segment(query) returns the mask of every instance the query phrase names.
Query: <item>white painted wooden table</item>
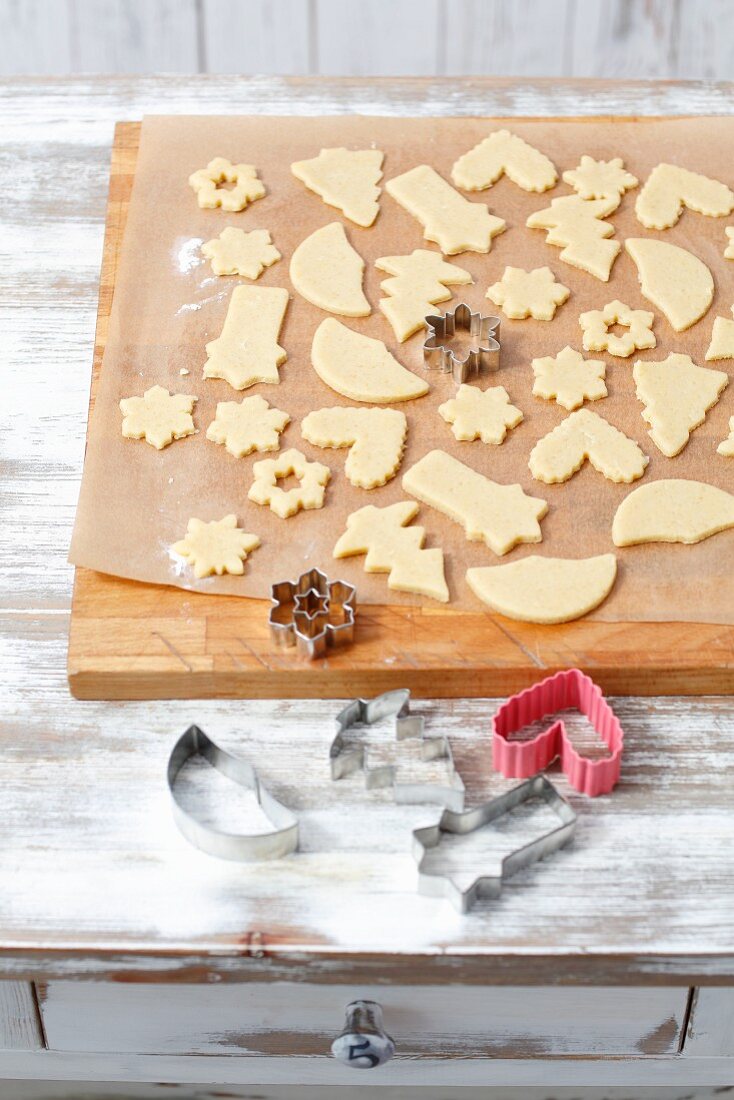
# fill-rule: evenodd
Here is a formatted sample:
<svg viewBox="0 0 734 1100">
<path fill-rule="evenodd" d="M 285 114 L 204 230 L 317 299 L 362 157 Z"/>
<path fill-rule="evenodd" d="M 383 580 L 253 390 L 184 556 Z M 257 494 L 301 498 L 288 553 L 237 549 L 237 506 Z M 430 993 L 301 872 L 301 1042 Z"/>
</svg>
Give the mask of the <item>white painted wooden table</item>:
<svg viewBox="0 0 734 1100">
<path fill-rule="evenodd" d="M 345 81 L 169 77 L 7 81 L 0 85 L 0 324 L 3 378 L 0 447 L 1 750 L 0 962 L 0 1078 L 193 1082 L 249 1086 L 312 1085 L 321 1097 L 355 1083 L 355 1074 L 327 1057 L 348 1000 L 369 995 L 382 1002 L 399 1051 L 390 1065 L 359 1079 L 360 1086 L 422 1086 L 420 1094 L 448 1096 L 469 1086 L 667 1085 L 682 1090 L 734 1080 L 734 702 L 724 698 L 616 700 L 628 736 L 624 783 L 612 797 L 589 802 L 573 797 L 581 818 L 573 847 L 508 883 L 502 898 L 461 918 L 442 902 L 417 897 L 409 830 L 434 816 L 426 807 L 396 807 L 350 780 L 332 785 L 325 765 L 336 706 L 331 702 L 81 703 L 70 699 L 64 678 L 71 572 L 65 561 L 82 463 L 109 151 L 114 121 L 154 112 L 469 114 L 709 113 L 730 110 L 733 86 L 460 81 Z M 246 754 L 302 817 L 302 851 L 277 865 L 247 868 L 211 860 L 188 847 L 172 825 L 163 778 L 170 743 L 193 718 L 221 743 Z M 489 701 L 425 703 L 430 727 L 450 734 L 473 801 L 502 788 L 488 761 Z"/>
</svg>

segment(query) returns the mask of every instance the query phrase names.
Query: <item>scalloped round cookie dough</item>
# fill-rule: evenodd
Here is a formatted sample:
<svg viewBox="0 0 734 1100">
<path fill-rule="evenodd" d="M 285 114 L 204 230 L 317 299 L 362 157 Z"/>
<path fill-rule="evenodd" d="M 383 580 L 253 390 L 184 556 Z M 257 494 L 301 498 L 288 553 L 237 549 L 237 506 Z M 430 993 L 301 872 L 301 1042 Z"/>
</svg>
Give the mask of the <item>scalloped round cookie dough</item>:
<svg viewBox="0 0 734 1100">
<path fill-rule="evenodd" d="M 292 448 L 282 452 L 274 459 L 266 459 L 253 464 L 254 479 L 247 497 L 256 503 L 269 506 L 272 512 L 279 517 L 285 519 L 301 510 L 319 509 L 323 506 L 326 486 L 331 476 L 330 468 L 317 462 L 311 462 L 297 449 Z M 284 490 L 277 485 L 278 480 L 286 478 L 293 474 L 299 481 L 299 485 L 289 490 Z"/>
<path fill-rule="evenodd" d="M 120 399 L 119 406 L 123 415 L 122 428 L 122 435 L 127 438 L 137 440 L 143 439 L 158 450 L 165 448 L 175 440 L 182 439 L 197 432 L 191 415 L 197 399 L 196 395 L 172 394 L 163 387 L 156 385 L 146 390 L 143 397 L 137 396 Z"/>
<path fill-rule="evenodd" d="M 457 191 L 430 166 L 424 164 L 388 181 L 385 186 L 388 193 L 423 226 L 425 239 L 436 243 L 444 254 L 453 255 L 469 250 L 485 253 L 490 251 L 492 239 L 506 229 L 506 221 L 490 214 L 487 205 L 469 201 Z"/>
<path fill-rule="evenodd" d="M 585 408 L 572 413 L 536 443 L 530 454 L 529 467 L 534 478 L 549 484 L 566 481 L 578 471 L 586 460 L 607 479 L 616 482 L 630 482 L 642 476 L 649 461 L 636 442 L 594 412 Z"/>
<path fill-rule="evenodd" d="M 607 303 L 601 310 L 591 310 L 580 315 L 579 323 L 583 333 L 583 346 L 586 351 L 606 351 L 611 355 L 624 358 L 629 357 L 634 351 L 656 347 L 656 338 L 652 330 L 654 314 L 641 310 L 634 310 L 618 300 Z M 626 327 L 629 331 L 619 336 L 608 330 L 616 324 Z"/>
<path fill-rule="evenodd" d="M 362 408 L 335 407 L 317 410 L 308 414 L 301 423 L 302 436 L 312 445 L 324 448 L 350 447 L 345 464 L 345 473 L 351 484 L 366 489 L 378 488 L 394 477 L 400 466 L 407 433 L 407 419 L 401 411 L 385 408 Z"/>
<path fill-rule="evenodd" d="M 619 547 L 652 542 L 672 542 L 695 544 L 717 533 L 734 526 L 734 496 L 712 485 L 694 480 L 664 479 L 644 484 L 633 491 L 620 503 L 613 521 L 612 536 L 614 544 Z"/>
<path fill-rule="evenodd" d="M 616 578 L 617 566 L 615 554 L 606 554 L 581 560 L 544 557 L 533 555 L 508 564 L 467 569 L 466 580 L 479 599 L 493 609 L 511 619 L 542 624 L 562 623 L 580 618 L 601 604 L 610 593 Z"/>
<path fill-rule="evenodd" d="M 233 513 L 220 520 L 208 522 L 192 517 L 188 522 L 186 534 L 183 539 L 173 544 L 171 549 L 193 566 L 195 577 L 199 579 L 215 574 L 220 575 L 227 574 L 240 575 L 245 571 L 243 563 L 249 553 L 260 546 L 260 538 L 237 527 L 237 519 Z"/>
<path fill-rule="evenodd" d="M 571 290 L 555 280 L 553 273 L 547 266 L 527 271 L 523 269 L 507 266 L 499 281 L 488 288 L 485 296 L 496 305 L 500 307 L 506 316 L 513 319 L 523 319 L 531 317 L 537 320 L 549 321 L 553 319 L 557 307 L 568 299 Z"/>
<path fill-rule="evenodd" d="M 344 215 L 356 224 L 366 228 L 373 224 L 379 212 L 380 182 L 384 155 L 380 150 L 372 149 L 352 151 L 342 147 L 321 149 L 317 157 L 295 162 L 291 166 L 291 172 L 328 205 L 341 210 Z"/>
<path fill-rule="evenodd" d="M 645 238 L 628 238 L 625 242 L 625 248 L 638 269 L 638 277 L 642 294 L 664 314 L 676 332 L 684 331 L 706 314 L 713 300 L 714 282 L 710 270 L 699 258 L 681 247 L 657 240 Z"/>
<path fill-rule="evenodd" d="M 546 243 L 561 248 L 560 260 L 590 274 L 601 281 L 608 281 L 613 264 L 621 249 L 620 241 L 608 239 L 614 236 L 615 228 L 613 224 L 603 220 L 619 206 L 619 196 L 588 201 L 576 195 L 552 198 L 550 207 L 535 212 L 528 217 L 525 223 L 527 227 L 547 230 Z"/>
<path fill-rule="evenodd" d="M 653 169 L 638 196 L 635 205 L 635 210 L 638 220 L 648 229 L 663 230 L 676 224 L 685 208 L 712 217 L 727 216 L 734 208 L 734 194 L 729 187 L 718 181 L 675 165 L 661 163 Z"/>
<path fill-rule="evenodd" d="M 715 361 L 723 359 L 734 358 L 734 320 L 718 316 L 714 320 L 710 343 L 705 355 L 706 361 Z M 734 305 L 730 308 L 734 315 Z"/>
<path fill-rule="evenodd" d="M 352 400 L 383 404 L 414 399 L 428 393 L 429 385 L 400 364 L 391 354 L 383 342 L 356 332 L 334 318 L 327 318 L 322 322 L 314 335 L 311 352 L 311 359 L 314 370 L 324 383 L 336 392 Z"/>
<path fill-rule="evenodd" d="M 206 436 L 208 440 L 226 447 L 227 451 L 236 458 L 244 457 L 253 451 L 262 452 L 279 450 L 279 436 L 290 421 L 290 415 L 270 406 L 260 394 L 242 399 L 242 402 L 218 402 L 216 409 L 216 416 L 207 429 Z"/>
<path fill-rule="evenodd" d="M 196 195 L 199 207 L 205 209 L 219 208 L 227 212 L 238 212 L 246 208 L 249 203 L 263 197 L 266 193 L 265 186 L 257 175 L 257 170 L 254 166 L 246 164 L 233 164 L 224 157 L 216 157 L 203 169 L 195 171 L 189 178 L 189 183 Z M 228 190 L 221 185 L 227 183 L 235 184 L 233 188 Z"/>
<path fill-rule="evenodd" d="M 563 172 L 563 180 L 573 188 L 583 200 L 621 198 L 625 192 L 638 186 L 638 179 L 626 170 L 622 158 L 617 157 L 607 161 L 597 160 L 587 155 L 582 155 L 578 167 Z"/>
<path fill-rule="evenodd" d="M 493 132 L 455 162 L 450 173 L 455 185 L 469 191 L 483 190 L 490 187 L 504 174 L 519 187 L 530 192 L 542 192 L 554 186 L 558 178 L 555 166 L 549 158 L 521 138 L 504 129 Z"/>
<path fill-rule="evenodd" d="M 260 229 L 247 232 L 239 228 L 227 227 L 220 232 L 219 236 L 202 244 L 201 253 L 210 260 L 213 273 L 218 276 L 238 275 L 254 280 L 258 279 L 265 268 L 272 265 L 281 259 L 281 254 L 273 245 L 269 231 Z"/>
<path fill-rule="evenodd" d="M 452 433 L 457 440 L 470 442 L 480 438 L 483 443 L 498 445 L 506 438 L 507 430 L 516 427 L 523 419 L 522 411 L 510 403 L 509 395 L 503 386 L 495 386 L 483 391 L 475 386 L 462 383 L 454 397 L 438 407 L 438 413 L 448 424 L 452 425 Z"/>
<path fill-rule="evenodd" d="M 570 411 L 577 409 L 587 400 L 595 401 L 608 396 L 605 381 L 606 364 L 601 360 L 585 360 L 581 354 L 567 345 L 554 357 L 548 356 L 532 359 L 531 366 L 534 373 L 533 395 L 555 402 Z"/>
<path fill-rule="evenodd" d="M 672 353 L 663 361 L 636 361 L 633 371 L 637 397 L 645 406 L 642 412 L 643 419 L 650 425 L 649 436 L 666 457 L 674 457 L 687 445 L 691 432 L 703 422 L 709 409 L 715 405 L 728 382 L 728 376 L 725 372 L 697 366 L 688 355 Z"/>
<path fill-rule="evenodd" d="M 457 284 L 471 284 L 473 280 L 471 274 L 457 265 L 449 263 L 438 253 L 425 249 L 416 249 L 410 255 L 381 257 L 375 260 L 375 268 L 395 276 L 381 282 L 381 288 L 388 296 L 379 301 L 379 307 L 391 325 L 397 339 L 402 343 L 426 324 L 426 317 L 431 314 L 433 305 L 451 298 L 451 292 L 447 286 Z"/>
<path fill-rule="evenodd" d="M 309 302 L 325 311 L 349 317 L 363 317 L 371 314 L 371 307 L 363 292 L 364 260 L 350 244 L 342 223 L 333 222 L 313 232 L 298 245 L 291 258 L 289 271 L 292 284 L 298 293 Z"/>
</svg>

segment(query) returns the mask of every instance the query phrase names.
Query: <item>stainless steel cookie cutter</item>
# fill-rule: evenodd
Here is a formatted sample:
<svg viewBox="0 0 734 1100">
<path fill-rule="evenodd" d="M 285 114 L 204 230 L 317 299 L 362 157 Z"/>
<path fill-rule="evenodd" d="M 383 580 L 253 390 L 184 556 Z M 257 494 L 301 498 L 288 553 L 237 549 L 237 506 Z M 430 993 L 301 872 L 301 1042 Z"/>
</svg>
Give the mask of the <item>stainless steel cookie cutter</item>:
<svg viewBox="0 0 734 1100">
<path fill-rule="evenodd" d="M 428 737 L 424 736 L 424 718 L 410 713 L 410 689 L 397 689 L 368 700 L 355 698 L 343 708 L 336 718 L 337 733 L 330 748 L 331 774 L 334 781 L 360 770 L 364 772 L 366 789 L 392 788 L 396 803 L 436 803 L 457 811 L 463 808 L 465 791 L 464 784 L 455 766 L 449 740 L 446 736 Z M 446 763 L 447 779 L 446 783 L 422 783 L 404 780 L 399 763 L 383 764 L 373 767 L 369 766 L 366 746 L 349 741 L 349 733 L 356 728 L 370 726 L 386 718 L 394 718 L 396 742 L 413 739 L 420 741 L 422 762 L 442 760 Z"/>
<path fill-rule="evenodd" d="M 328 647 L 339 647 L 353 642 L 356 605 L 356 589 L 342 580 L 330 581 L 320 569 L 312 568 L 294 581 L 282 581 L 272 585 L 269 623 L 272 640 L 278 645 L 286 647 L 296 646 L 298 654 L 310 660 L 325 656 Z"/>
<path fill-rule="evenodd" d="M 459 303 L 454 309 L 443 314 L 426 316 L 425 320 L 430 333 L 423 345 L 424 365 L 428 368 L 452 374 L 455 382 L 464 384 L 473 375 L 485 371 L 497 371 L 500 363 L 500 346 L 499 339 L 500 317 L 491 315 L 485 316 L 477 312 L 473 312 L 466 303 Z M 473 342 L 463 357 L 447 346 L 457 332 L 464 330 Z"/>
<path fill-rule="evenodd" d="M 558 850 L 570 840 L 574 833 L 577 817 L 573 809 L 544 775 L 539 774 L 497 797 L 463 813 L 445 810 L 437 824 L 413 831 L 413 854 L 418 864 L 418 892 L 428 896 L 448 898 L 459 912 L 466 913 L 477 900 L 500 897 L 503 881 L 522 869 Z M 425 871 L 426 852 L 440 845 L 442 834 L 466 835 L 489 825 L 521 804 L 534 798 L 542 799 L 557 815 L 561 823 L 555 828 L 510 853 L 501 861 L 499 874 L 493 875 L 481 875 L 463 889 L 449 874 Z"/>
<path fill-rule="evenodd" d="M 278 859 L 295 851 L 298 846 L 299 829 L 298 820 L 291 810 L 276 799 L 260 781 L 253 766 L 243 759 L 234 756 L 219 747 L 197 725 L 191 725 L 174 745 L 168 761 L 167 780 L 176 824 L 186 839 L 205 853 L 224 859 L 240 861 L 260 861 Z M 176 793 L 176 777 L 188 759 L 197 755 L 202 756 L 215 769 L 242 787 L 253 791 L 261 808 L 274 827 L 271 831 L 253 834 L 224 832 L 203 822 L 183 806 Z"/>
</svg>

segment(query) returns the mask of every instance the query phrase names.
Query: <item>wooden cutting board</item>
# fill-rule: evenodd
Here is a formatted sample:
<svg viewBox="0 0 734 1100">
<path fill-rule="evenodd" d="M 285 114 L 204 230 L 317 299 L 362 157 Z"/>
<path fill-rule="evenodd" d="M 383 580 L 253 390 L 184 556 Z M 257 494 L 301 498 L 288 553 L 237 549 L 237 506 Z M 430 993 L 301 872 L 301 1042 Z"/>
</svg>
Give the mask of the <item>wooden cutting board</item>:
<svg viewBox="0 0 734 1100">
<path fill-rule="evenodd" d="M 207 697 L 354 697 L 406 686 L 420 697 L 504 696 L 562 668 L 582 667 L 608 692 L 619 694 L 734 694 L 734 626 L 687 623 L 617 623 L 586 621 L 548 627 L 513 622 L 490 613 L 457 612 L 443 607 L 367 606 L 359 612 L 356 644 L 323 660 L 303 663 L 292 650 L 275 649 L 268 632 L 268 601 L 190 593 L 180 589 L 134 582 L 77 567 L 74 585 L 67 674 L 72 693 L 78 698 L 115 699 Z M 106 340 L 117 267 L 134 177 L 141 124 L 118 123 L 113 146 L 90 403 L 92 407 Z"/>
</svg>

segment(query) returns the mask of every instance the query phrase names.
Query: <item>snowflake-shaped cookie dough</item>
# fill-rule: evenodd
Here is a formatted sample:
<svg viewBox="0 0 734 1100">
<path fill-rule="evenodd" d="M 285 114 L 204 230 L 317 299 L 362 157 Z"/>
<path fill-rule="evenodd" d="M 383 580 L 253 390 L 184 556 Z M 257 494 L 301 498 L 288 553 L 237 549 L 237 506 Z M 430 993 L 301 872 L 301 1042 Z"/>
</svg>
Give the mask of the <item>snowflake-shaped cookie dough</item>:
<svg viewBox="0 0 734 1100">
<path fill-rule="evenodd" d="M 638 186 L 638 179 L 625 170 L 622 158 L 614 158 L 609 161 L 597 160 L 584 154 L 577 168 L 563 172 L 563 180 L 574 188 L 581 198 L 589 200 L 612 198 L 620 198 L 626 191 Z"/>
<path fill-rule="evenodd" d="M 236 516 L 231 514 L 218 521 L 206 522 L 193 517 L 188 520 L 186 537 L 172 545 L 173 552 L 185 558 L 193 567 L 196 578 L 200 579 L 213 574 L 221 575 L 225 573 L 240 575 L 244 572 L 243 562 L 249 553 L 260 545 L 260 539 L 255 535 L 238 528 Z"/>
<path fill-rule="evenodd" d="M 203 169 L 195 171 L 189 178 L 189 183 L 196 194 L 199 207 L 206 209 L 213 209 L 219 207 L 226 212 L 240 212 L 251 202 L 264 196 L 266 192 L 264 185 L 257 177 L 257 170 L 253 165 L 241 164 L 234 165 L 224 157 L 216 157 Z M 235 184 L 232 189 L 223 188 L 222 184 Z"/>
<path fill-rule="evenodd" d="M 531 364 L 535 377 L 532 391 L 534 395 L 554 401 L 569 411 L 578 408 L 587 400 L 597 400 L 608 396 L 604 380 L 606 367 L 604 361 L 594 360 L 585 360 L 581 354 L 567 345 L 554 357 L 547 356 L 533 359 Z"/>
<path fill-rule="evenodd" d="M 734 226 L 725 227 L 725 232 L 728 242 L 724 252 L 724 256 L 725 258 L 734 260 Z"/>
<path fill-rule="evenodd" d="M 277 458 L 256 462 L 253 466 L 254 480 L 248 494 L 248 498 L 259 504 L 266 505 L 278 516 L 284 519 L 301 510 L 318 509 L 323 506 L 326 486 L 330 478 L 330 469 L 321 463 L 308 461 L 302 453 L 293 448 L 282 452 Z M 299 486 L 288 490 L 281 489 L 277 484 L 278 480 L 293 475 L 300 481 Z"/>
<path fill-rule="evenodd" d="M 557 306 L 566 301 L 570 294 L 570 290 L 556 281 L 554 275 L 547 266 L 530 271 L 508 266 L 499 281 L 488 288 L 485 296 L 501 308 L 507 317 L 515 319 L 533 318 L 537 320 L 551 320 L 555 313 Z"/>
<path fill-rule="evenodd" d="M 119 403 L 123 416 L 122 433 L 124 437 L 132 439 L 143 439 L 157 449 L 163 449 L 175 439 L 181 439 L 196 432 L 191 413 L 197 399 L 194 395 L 178 394 L 170 394 L 168 390 L 158 385 L 145 391 L 143 397 L 136 396 L 122 399 Z"/>
<path fill-rule="evenodd" d="M 606 305 L 602 310 L 591 310 L 580 315 L 579 323 L 583 332 L 583 346 L 586 351 L 607 351 L 613 356 L 625 358 L 629 356 L 636 350 L 652 348 L 656 347 L 656 339 L 652 329 L 654 314 L 643 310 L 634 310 L 617 299 Z M 630 330 L 620 336 L 608 331 L 615 323 Z"/>
<path fill-rule="evenodd" d="M 451 424 L 454 437 L 461 441 L 472 441 L 478 439 L 487 444 L 501 444 L 505 438 L 507 430 L 516 427 L 523 418 L 523 413 L 511 403 L 506 390 L 501 386 L 492 387 L 484 391 L 475 386 L 462 384 L 453 398 L 438 407 L 438 413 L 447 423 Z"/>
<path fill-rule="evenodd" d="M 239 228 L 227 227 L 221 231 L 218 237 L 204 243 L 201 247 L 202 254 L 211 261 L 211 267 L 214 274 L 219 276 L 238 275 L 254 280 L 258 279 L 264 269 L 277 262 L 282 256 L 274 246 L 269 231 L 260 229 L 247 232 Z"/>
<path fill-rule="evenodd" d="M 288 414 L 270 406 L 262 396 L 256 395 L 244 399 L 240 402 L 218 402 L 215 419 L 210 423 L 206 433 L 207 439 L 215 443 L 224 445 L 229 453 L 238 458 L 244 457 L 253 451 L 263 452 L 279 450 L 279 435 L 290 421 Z"/>
</svg>

